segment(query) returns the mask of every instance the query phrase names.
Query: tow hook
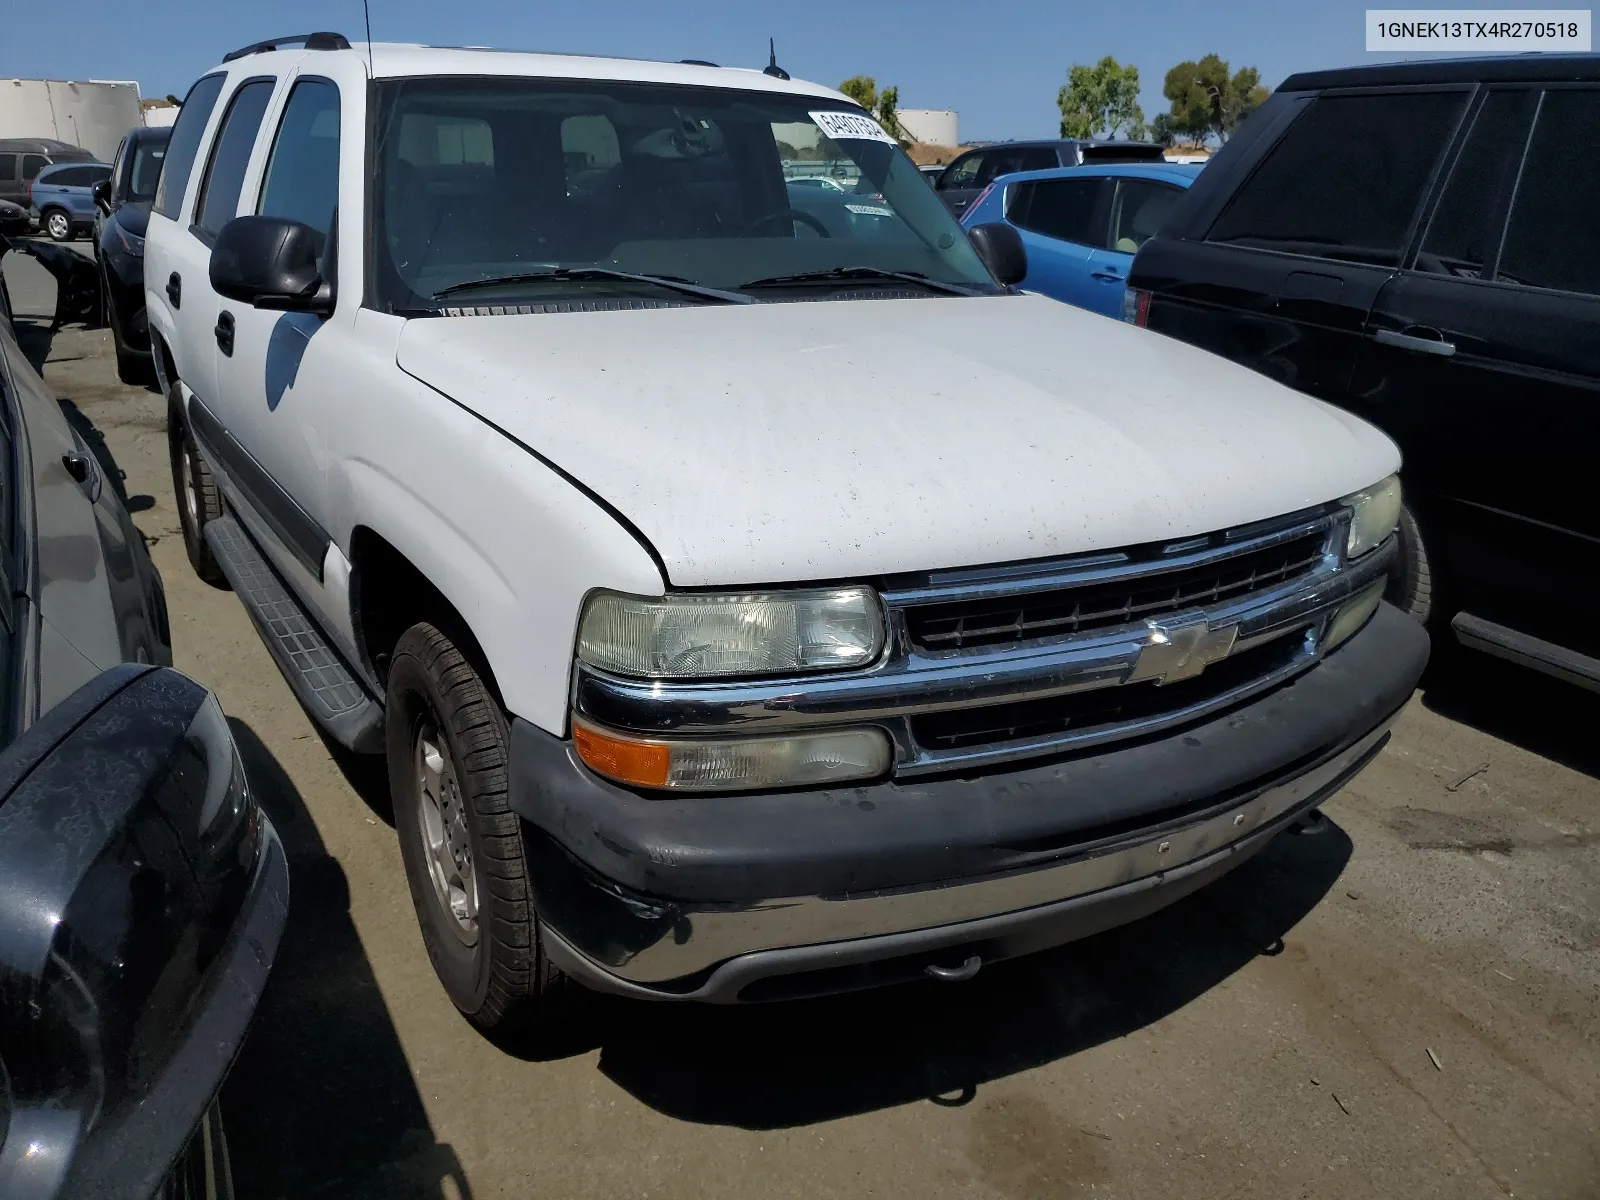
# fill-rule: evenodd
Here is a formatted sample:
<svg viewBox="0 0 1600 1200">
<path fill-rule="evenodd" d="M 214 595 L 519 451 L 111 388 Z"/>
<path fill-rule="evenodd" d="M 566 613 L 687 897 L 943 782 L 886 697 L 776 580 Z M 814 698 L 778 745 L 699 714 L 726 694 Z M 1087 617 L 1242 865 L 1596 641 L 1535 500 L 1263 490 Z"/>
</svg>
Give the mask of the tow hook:
<svg viewBox="0 0 1600 1200">
<path fill-rule="evenodd" d="M 972 979 L 982 967 L 982 958 L 977 955 L 971 955 L 960 966 L 948 967 L 930 964 L 925 967 L 925 974 L 936 980 L 947 983 L 963 982 Z"/>
</svg>

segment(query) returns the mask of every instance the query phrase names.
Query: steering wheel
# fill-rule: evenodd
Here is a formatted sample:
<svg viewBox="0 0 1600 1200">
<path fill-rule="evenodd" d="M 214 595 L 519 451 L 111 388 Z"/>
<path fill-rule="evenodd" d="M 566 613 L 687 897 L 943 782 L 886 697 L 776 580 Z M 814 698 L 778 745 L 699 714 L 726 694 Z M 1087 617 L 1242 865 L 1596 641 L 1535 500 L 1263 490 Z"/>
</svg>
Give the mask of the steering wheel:
<svg viewBox="0 0 1600 1200">
<path fill-rule="evenodd" d="M 823 223 L 814 216 L 792 208 L 785 208 L 776 210 L 757 219 L 747 226 L 747 232 L 753 232 L 767 225 L 780 221 L 786 217 L 792 222 L 797 221 L 810 227 L 822 238 L 831 238 L 831 234 Z"/>
</svg>

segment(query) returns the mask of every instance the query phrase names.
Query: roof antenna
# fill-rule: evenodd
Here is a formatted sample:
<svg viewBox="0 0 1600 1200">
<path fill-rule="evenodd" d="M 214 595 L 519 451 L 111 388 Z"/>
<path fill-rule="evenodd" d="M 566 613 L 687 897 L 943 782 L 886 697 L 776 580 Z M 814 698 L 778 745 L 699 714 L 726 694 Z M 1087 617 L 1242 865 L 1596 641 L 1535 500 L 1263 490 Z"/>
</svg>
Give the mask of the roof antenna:
<svg viewBox="0 0 1600 1200">
<path fill-rule="evenodd" d="M 763 74 L 782 80 L 790 80 L 791 77 L 788 72 L 777 65 L 775 54 L 775 40 L 769 37 L 769 65 L 764 69 Z"/>
<path fill-rule="evenodd" d="M 369 0 L 363 0 L 363 10 L 366 33 L 366 38 L 369 63 L 369 78 L 374 75 L 372 53 L 372 38 L 370 22 L 370 13 Z"/>
</svg>

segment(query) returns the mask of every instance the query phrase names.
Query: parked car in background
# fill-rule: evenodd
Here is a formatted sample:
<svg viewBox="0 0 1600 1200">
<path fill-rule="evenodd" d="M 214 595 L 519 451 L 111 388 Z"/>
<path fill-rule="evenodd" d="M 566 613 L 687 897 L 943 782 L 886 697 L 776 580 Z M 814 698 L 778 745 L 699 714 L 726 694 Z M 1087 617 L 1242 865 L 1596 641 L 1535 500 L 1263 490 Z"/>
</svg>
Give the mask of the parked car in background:
<svg viewBox="0 0 1600 1200">
<path fill-rule="evenodd" d="M 413 46 L 358 49 L 332 34 L 235 51 L 191 88 L 175 127 L 146 242 L 147 296 L 185 546 L 203 578 L 231 583 L 304 707 L 332 740 L 387 757 L 399 846 L 428 955 L 450 999 L 482 1029 L 564 1018 L 575 983 L 653 1000 L 768 1001 L 918 978 L 960 983 L 991 963 L 1134 920 L 1232 869 L 1372 760 L 1422 671 L 1427 634 L 1381 601 L 1398 504 L 1394 445 L 1369 425 L 1188 346 L 1007 288 L 1026 271 L 1017 232 L 1001 224 L 962 231 L 898 145 L 859 105 L 832 89 L 750 69 Z M 799 210 L 781 172 L 780 144 L 837 164 L 871 188 L 829 202 L 886 209 L 867 232 Z M 505 195 L 525 196 L 522 220 L 503 220 Z"/>
<path fill-rule="evenodd" d="M 1446 637 L 1600 689 L 1600 507 L 1595 498 L 1595 448 L 1600 442 L 1600 327 L 1600 176 L 1585 148 L 1600 130 L 1600 57 L 1532 55 L 1515 58 L 1399 63 L 1292 76 L 1205 169 L 1161 234 L 1143 247 L 1134 263 L 1128 314 L 1140 324 L 1217 352 L 1382 425 L 1403 447 L 1408 498 L 1393 598 Z"/>
<path fill-rule="evenodd" d="M 21 138 L 0 138 L 0 198 L 26 207 L 30 205 L 29 187 L 39 173 L 52 164 L 94 162 L 96 156 L 80 147 L 51 139 Z"/>
<path fill-rule="evenodd" d="M 54 165 L 44 168 L 33 181 L 30 190 L 31 205 L 40 227 L 54 241 L 63 242 L 90 231 L 94 224 L 96 211 L 93 195 L 94 185 L 108 178 L 111 171 L 111 165 L 95 162 Z"/>
<path fill-rule="evenodd" d="M 1002 176 L 993 181 L 963 215 L 960 223 L 968 229 L 987 222 L 1003 222 L 1017 229 L 1027 252 L 1028 272 L 1020 287 L 1109 316 L 1121 317 L 1128 269 L 1136 252 L 1154 233 L 1197 175 L 1199 167 L 1154 163 L 1056 169 Z"/>
<path fill-rule="evenodd" d="M 27 209 L 9 200 L 0 200 L 0 237 L 14 238 L 27 236 L 32 230 L 32 219 Z"/>
<path fill-rule="evenodd" d="M 95 221 L 95 250 L 100 270 L 107 320 L 113 337 L 119 379 L 128 384 L 146 384 L 154 379 L 144 297 L 144 241 L 151 207 L 171 132 L 170 128 L 138 129 L 125 136 L 114 157 L 110 177 L 94 185 Z"/>
<path fill-rule="evenodd" d="M 1161 162 L 1164 148 L 1152 143 L 1111 140 L 1050 139 L 1046 140 L 996 143 L 971 150 L 957 157 L 939 176 L 934 186 L 950 211 L 959 217 L 979 193 L 999 176 L 1044 169 L 1116 162 Z"/>
<path fill-rule="evenodd" d="M 919 166 L 918 169 L 931 186 L 936 186 L 938 180 L 946 168 L 946 164 L 929 164 Z"/>
<path fill-rule="evenodd" d="M 288 881 L 284 851 L 252 793 L 225 717 L 209 691 L 173 670 L 162 581 L 128 515 L 119 477 L 100 443 L 74 426 L 21 352 L 0 290 L 0 643 L 7 668 L 0 676 L 0 1068 L 0 1194 L 11 1200 L 99 1196 L 226 1199 L 233 1194 L 216 1098 L 262 992 L 285 922 Z"/>
</svg>

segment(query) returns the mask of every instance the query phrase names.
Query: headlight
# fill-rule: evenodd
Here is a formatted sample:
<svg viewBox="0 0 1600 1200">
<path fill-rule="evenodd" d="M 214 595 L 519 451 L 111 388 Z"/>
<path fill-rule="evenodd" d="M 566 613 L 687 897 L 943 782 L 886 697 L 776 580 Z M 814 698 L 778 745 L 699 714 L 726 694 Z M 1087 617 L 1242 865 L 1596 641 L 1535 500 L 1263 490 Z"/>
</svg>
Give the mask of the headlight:
<svg viewBox="0 0 1600 1200">
<path fill-rule="evenodd" d="M 1345 497 L 1340 502 L 1352 510 L 1347 542 L 1347 559 L 1353 560 L 1380 544 L 1395 531 L 1398 524 L 1401 506 L 1401 486 L 1398 476 L 1393 475 L 1372 486 Z"/>
<path fill-rule="evenodd" d="M 657 599 L 600 591 L 591 596 L 580 622 L 577 653 L 582 662 L 616 674 L 659 679 L 688 679 L 728 676 L 777 675 L 865 666 L 876 660 L 884 645 L 884 624 L 875 594 L 863 586 L 819 590 L 742 594 L 682 594 Z"/>
<path fill-rule="evenodd" d="M 132 234 L 125 230 L 119 224 L 115 231 L 123 250 L 132 257 L 144 257 L 145 238 Z"/>
<path fill-rule="evenodd" d="M 891 755 L 888 737 L 880 728 L 834 729 L 772 737 L 724 738 L 647 738 L 602 728 L 576 718 L 573 723 L 574 745 L 582 761 L 596 773 L 633 786 L 693 792 L 758 790 L 821 785 L 876 777 L 888 771 Z"/>
</svg>

